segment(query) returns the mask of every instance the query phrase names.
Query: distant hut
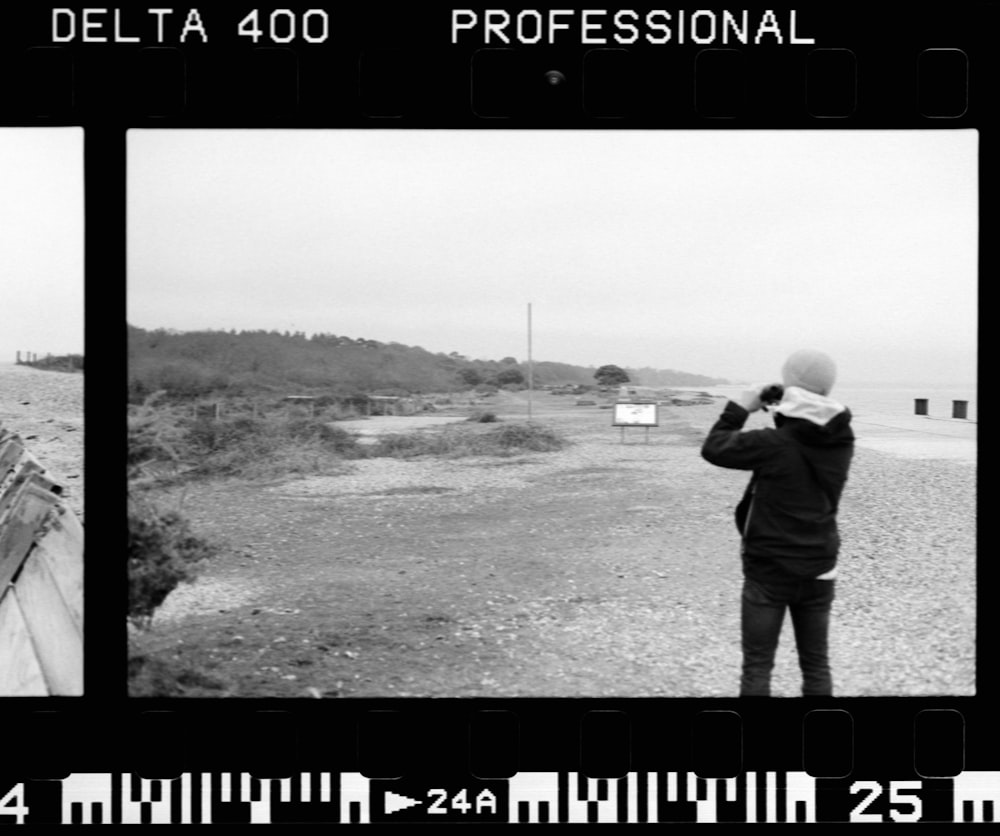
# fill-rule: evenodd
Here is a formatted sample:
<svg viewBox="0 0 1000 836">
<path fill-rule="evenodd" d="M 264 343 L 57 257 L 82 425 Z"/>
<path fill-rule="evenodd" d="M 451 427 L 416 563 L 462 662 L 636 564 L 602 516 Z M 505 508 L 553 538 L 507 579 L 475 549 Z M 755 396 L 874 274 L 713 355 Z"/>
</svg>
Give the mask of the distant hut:
<svg viewBox="0 0 1000 836">
<path fill-rule="evenodd" d="M 308 408 L 310 416 L 315 416 L 315 406 L 316 398 L 313 396 L 292 395 L 284 397 L 283 401 L 290 406 L 298 406 Z"/>
</svg>

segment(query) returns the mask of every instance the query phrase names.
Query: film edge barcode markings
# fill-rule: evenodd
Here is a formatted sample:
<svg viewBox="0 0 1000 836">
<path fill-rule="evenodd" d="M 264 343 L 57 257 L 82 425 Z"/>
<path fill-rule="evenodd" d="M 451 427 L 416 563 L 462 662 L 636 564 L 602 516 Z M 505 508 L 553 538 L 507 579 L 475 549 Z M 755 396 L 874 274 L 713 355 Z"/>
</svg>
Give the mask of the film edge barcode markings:
<svg viewBox="0 0 1000 836">
<path fill-rule="evenodd" d="M 521 772 L 508 779 L 455 781 L 370 779 L 356 772 L 300 772 L 288 778 L 257 778 L 246 772 L 189 772 L 172 779 L 144 778 L 125 772 L 72 773 L 64 779 L 30 780 L 0 787 L 0 824 L 88 824 L 365 823 L 435 821 L 491 821 L 501 823 L 807 823 L 836 821 L 862 823 L 934 821 L 964 823 L 1000 822 L 1000 771 L 969 771 L 947 779 L 822 779 L 803 772 L 747 772 L 735 778 L 702 778 L 693 772 L 632 772 L 620 778 L 595 779 L 573 772 Z"/>
</svg>

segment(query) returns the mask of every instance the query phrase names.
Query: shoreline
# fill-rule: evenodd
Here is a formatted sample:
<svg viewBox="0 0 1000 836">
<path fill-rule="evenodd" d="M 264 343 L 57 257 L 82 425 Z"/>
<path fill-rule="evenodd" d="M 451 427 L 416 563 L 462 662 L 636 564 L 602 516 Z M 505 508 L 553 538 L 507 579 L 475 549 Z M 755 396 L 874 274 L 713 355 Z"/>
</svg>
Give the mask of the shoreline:
<svg viewBox="0 0 1000 836">
<path fill-rule="evenodd" d="M 927 415 L 902 415 L 885 411 L 857 412 L 852 409 L 852 425 L 854 429 L 856 446 L 899 457 L 916 460 L 938 459 L 961 462 L 974 465 L 978 463 L 978 421 Z M 773 426 L 763 413 L 755 413 L 747 422 L 747 428 Z M 721 410 L 728 395 L 704 389 L 704 391 L 720 399 L 717 409 Z"/>
<path fill-rule="evenodd" d="M 20 436 L 27 450 L 64 489 L 63 499 L 82 522 L 84 509 L 84 449 L 83 374 L 43 370 L 11 363 L 0 363 L 0 424 Z"/>
</svg>

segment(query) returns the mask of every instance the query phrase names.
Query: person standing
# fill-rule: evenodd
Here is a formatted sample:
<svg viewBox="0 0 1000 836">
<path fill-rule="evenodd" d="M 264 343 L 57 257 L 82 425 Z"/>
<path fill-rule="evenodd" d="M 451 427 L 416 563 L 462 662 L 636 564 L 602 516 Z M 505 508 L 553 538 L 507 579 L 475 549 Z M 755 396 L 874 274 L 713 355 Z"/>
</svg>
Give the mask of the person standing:
<svg viewBox="0 0 1000 836">
<path fill-rule="evenodd" d="M 854 440 L 850 410 L 829 396 L 836 378 L 836 364 L 826 353 L 810 349 L 793 352 L 782 368 L 783 387 L 748 390 L 727 404 L 702 445 L 702 457 L 716 466 L 753 471 L 734 516 L 742 538 L 741 551 L 744 580 L 741 605 L 742 672 L 739 695 L 747 697 L 769 697 L 771 674 L 786 609 L 790 613 L 803 680 L 803 696 L 832 696 L 833 686 L 828 653 L 828 635 L 840 541 L 836 517 L 853 454 Z M 774 409 L 774 428 L 743 430 L 749 414 L 762 408 L 761 395 L 770 389 L 781 397 Z"/>
</svg>

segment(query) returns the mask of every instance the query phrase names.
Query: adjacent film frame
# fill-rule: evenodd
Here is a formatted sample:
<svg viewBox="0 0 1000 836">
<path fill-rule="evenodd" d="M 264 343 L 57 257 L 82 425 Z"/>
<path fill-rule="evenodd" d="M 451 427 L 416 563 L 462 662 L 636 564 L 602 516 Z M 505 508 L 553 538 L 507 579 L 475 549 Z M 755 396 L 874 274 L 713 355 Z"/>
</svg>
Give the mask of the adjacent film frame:
<svg viewBox="0 0 1000 836">
<path fill-rule="evenodd" d="M 84 697 L 5 700 L 7 752 L 0 782 L 0 822 L 14 822 L 23 804 L 29 825 L 85 817 L 84 805 L 107 801 L 97 815 L 169 820 L 182 807 L 193 821 L 251 820 L 250 789 L 215 805 L 211 816 L 190 799 L 221 798 L 227 774 L 298 781 L 286 807 L 275 793 L 271 821 L 471 821 L 475 816 L 445 804 L 446 814 L 434 815 L 427 792 L 509 794 L 514 776 L 534 776 L 551 821 L 572 816 L 603 820 L 612 780 L 629 775 L 634 793 L 642 773 L 664 773 L 640 790 L 648 800 L 652 785 L 773 775 L 773 783 L 759 782 L 761 810 L 771 803 L 777 817 L 803 773 L 814 777 L 819 820 L 857 821 L 861 802 L 869 821 L 907 820 L 913 781 L 922 782 L 924 820 L 953 820 L 957 776 L 975 781 L 960 814 L 970 819 L 986 810 L 971 799 L 985 799 L 994 822 L 1000 820 L 995 687 L 989 677 L 996 614 L 987 599 L 996 571 L 987 551 L 978 556 L 977 697 L 840 699 L 816 702 L 671 699 L 250 701 L 130 701 L 125 694 L 126 634 L 122 613 L 124 594 L 124 451 L 120 415 L 126 355 L 119 331 L 125 296 L 125 132 L 129 127 L 534 129 L 737 130 L 751 128 L 826 130 L 977 128 L 980 132 L 980 276 L 996 273 L 997 252 L 990 225 L 998 189 L 995 94 L 1000 67 L 991 39 L 1000 19 L 995 3 L 965 3 L 913 9 L 834 4 L 800 10 L 798 24 L 816 43 L 767 47 L 701 45 L 585 44 L 570 36 L 546 43 L 451 42 L 449 9 L 329 10 L 329 37 L 324 43 L 249 42 L 235 31 L 242 16 L 227 9 L 198 7 L 209 41 L 180 43 L 176 26 L 158 38 L 156 14 L 121 26 L 129 41 L 116 41 L 110 13 L 93 33 L 106 40 L 53 42 L 52 7 L 24 4 L 5 12 L 0 40 L 2 126 L 83 126 L 85 132 L 87 377 L 86 394 L 88 486 Z M 165 813 L 159 779 L 189 777 L 184 803 Z M 697 800 L 669 809 L 666 820 L 700 820 Z M 751 788 L 734 807 L 712 808 L 742 822 Z M 993 442 L 980 437 L 980 463 L 988 461 Z M 311 6 L 281 4 L 304 21 Z M 328 784 L 330 806 L 314 806 Z M 527 801 L 526 820 L 542 814 Z M 735 96 L 732 79 L 745 83 Z"/>
</svg>

